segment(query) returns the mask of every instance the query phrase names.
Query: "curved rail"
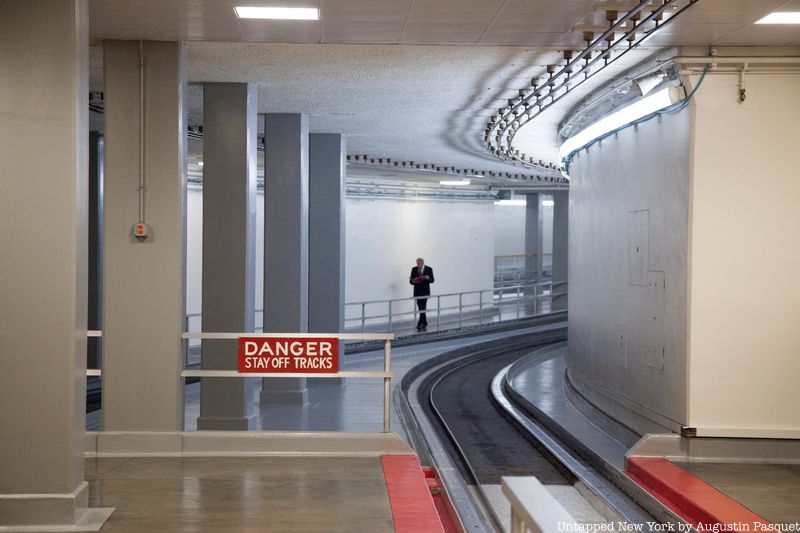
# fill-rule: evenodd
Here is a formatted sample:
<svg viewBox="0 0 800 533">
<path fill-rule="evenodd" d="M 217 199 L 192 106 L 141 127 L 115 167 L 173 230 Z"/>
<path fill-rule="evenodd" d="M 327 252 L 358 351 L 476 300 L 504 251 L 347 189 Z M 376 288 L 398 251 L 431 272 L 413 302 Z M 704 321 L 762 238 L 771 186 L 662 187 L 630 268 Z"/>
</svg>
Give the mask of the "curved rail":
<svg viewBox="0 0 800 533">
<path fill-rule="evenodd" d="M 490 520 L 494 529 L 504 531 L 503 522 L 491 504 L 491 500 L 482 485 L 478 472 L 471 462 L 468 454 L 461 444 L 456 433 L 447 421 L 445 412 L 437 403 L 434 398 L 437 387 L 446 379 L 462 369 L 499 356 L 543 346 L 563 341 L 565 335 L 563 330 L 551 330 L 532 335 L 525 335 L 514 341 L 505 341 L 493 347 L 472 349 L 451 362 L 447 362 L 436 368 L 422 380 L 427 383 L 433 380 L 428 391 L 424 392 L 428 385 L 423 386 L 420 394 L 425 396 L 424 400 L 428 405 L 431 413 L 435 418 L 436 423 L 452 445 L 461 463 L 469 476 L 475 483 L 473 496 L 478 496 L 480 502 L 476 502 Z"/>
<path fill-rule="evenodd" d="M 493 356 L 495 354 L 490 354 L 479 358 L 453 365 L 450 369 L 440 375 L 431 388 L 429 401 L 432 409 L 451 441 L 460 456 L 462 462 L 475 483 L 475 486 L 487 509 L 496 527 L 502 531 L 504 528 L 501 520 L 491 503 L 488 495 L 480 482 L 476 472 L 462 447 L 459 443 L 453 431 L 447 423 L 444 416 L 434 400 L 434 391 L 444 378 L 459 370 L 476 362 Z"/>
</svg>

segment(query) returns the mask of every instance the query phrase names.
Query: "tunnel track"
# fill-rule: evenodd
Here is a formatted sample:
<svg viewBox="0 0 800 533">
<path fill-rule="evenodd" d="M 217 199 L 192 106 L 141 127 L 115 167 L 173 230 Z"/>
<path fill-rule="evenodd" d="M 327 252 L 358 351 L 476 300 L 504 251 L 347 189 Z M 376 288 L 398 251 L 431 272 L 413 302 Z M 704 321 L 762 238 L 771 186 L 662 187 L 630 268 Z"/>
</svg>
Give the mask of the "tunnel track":
<svg viewBox="0 0 800 533">
<path fill-rule="evenodd" d="M 458 459 L 455 463 L 464 479 L 477 491 L 496 528 L 503 530 L 502 522 L 491 504 L 483 485 L 499 485 L 502 476 L 536 476 L 544 485 L 574 485 L 576 477 L 536 441 L 520 431 L 500 414 L 490 392 L 491 383 L 496 374 L 512 363 L 536 350 L 563 341 L 563 332 L 549 332 L 519 341 L 511 341 L 505 348 L 485 350 L 473 356 L 461 358 L 429 374 L 419 388 L 419 402 L 429 417 L 438 422 L 437 429 L 440 439 L 449 449 L 449 455 Z"/>
</svg>

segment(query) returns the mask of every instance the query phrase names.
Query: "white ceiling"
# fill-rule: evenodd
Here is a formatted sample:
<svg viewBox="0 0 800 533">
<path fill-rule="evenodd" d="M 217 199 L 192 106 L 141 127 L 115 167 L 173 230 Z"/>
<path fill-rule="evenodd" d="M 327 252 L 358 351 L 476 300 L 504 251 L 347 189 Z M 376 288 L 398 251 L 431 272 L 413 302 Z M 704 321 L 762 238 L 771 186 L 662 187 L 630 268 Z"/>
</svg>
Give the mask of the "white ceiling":
<svg viewBox="0 0 800 533">
<path fill-rule="evenodd" d="M 90 0 L 90 32 L 95 38 L 307 43 L 446 44 L 570 47 L 581 45 L 581 30 L 605 27 L 605 9 L 623 9 L 638 3 L 632 0 Z M 657 43 L 666 46 L 692 44 L 742 45 L 773 44 L 798 44 L 798 29 L 784 28 L 776 34 L 767 28 L 753 28 L 752 23 L 770 11 L 800 9 L 798 0 L 701 0 L 686 17 L 667 30 Z M 321 21 L 289 21 L 239 20 L 234 11 L 234 5 L 277 5 L 289 7 L 319 7 L 321 14 Z"/>
<path fill-rule="evenodd" d="M 259 86 L 260 112 L 308 112 L 313 132 L 344 132 L 348 137 L 348 152 L 489 170 L 515 171 L 486 154 L 481 134 L 487 118 L 533 76 L 542 74 L 547 64 L 558 61 L 562 49 L 581 47 L 583 30 L 605 28 L 605 10 L 615 6 L 623 11 L 637 2 L 619 0 L 236 0 L 236 5 L 268 5 L 320 7 L 322 21 L 269 21 L 237 20 L 231 0 L 90 0 L 90 31 L 96 45 L 103 39 L 185 40 L 189 50 L 189 81 L 250 81 Z M 661 47 L 681 45 L 704 46 L 800 45 L 800 26 L 756 26 L 752 23 L 773 10 L 800 10 L 800 0 L 701 0 L 613 68 L 617 71 L 629 67 Z M 574 102 L 614 74 L 611 68 L 538 118 L 535 132 L 526 132 L 535 142 L 534 157 L 555 162 L 555 125 Z M 201 122 L 201 90 L 195 88 L 190 99 L 190 122 Z M 102 55 L 94 49 L 92 87 L 102 89 Z"/>
</svg>

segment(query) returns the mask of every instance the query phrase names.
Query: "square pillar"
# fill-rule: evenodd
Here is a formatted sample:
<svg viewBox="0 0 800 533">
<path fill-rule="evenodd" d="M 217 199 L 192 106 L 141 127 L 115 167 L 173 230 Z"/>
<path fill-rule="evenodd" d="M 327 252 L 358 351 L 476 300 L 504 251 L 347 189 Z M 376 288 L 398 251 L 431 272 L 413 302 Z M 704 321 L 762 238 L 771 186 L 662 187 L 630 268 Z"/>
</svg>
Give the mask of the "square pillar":
<svg viewBox="0 0 800 533">
<path fill-rule="evenodd" d="M 255 288 L 257 94 L 256 87 L 248 83 L 205 83 L 204 87 L 203 196 L 202 327 L 203 332 L 254 332 Z M 254 379 L 202 378 L 198 430 L 248 430 L 256 427 Z M 236 370 L 238 343 L 234 340 L 203 340 L 201 364 L 203 370 Z"/>
<path fill-rule="evenodd" d="M 308 124 L 306 114 L 266 114 L 265 134 L 264 285 L 264 332 L 293 333 L 308 332 L 309 203 Z M 268 378 L 263 380 L 261 407 L 271 404 L 305 404 L 307 400 L 306 378 Z"/>
<path fill-rule="evenodd" d="M 542 277 L 544 250 L 543 227 L 544 229 L 543 216 L 543 210 L 541 205 L 542 195 L 538 193 L 527 193 L 526 198 L 525 227 L 525 248 L 526 258 L 525 265 L 526 271 L 531 272 L 535 281 L 541 281 Z"/>
<path fill-rule="evenodd" d="M 0 64 L 3 68 L 0 98 L 0 157 L 2 164 L 2 192 L 0 196 L 0 250 L 0 437 L 0 529 L 9 530 L 24 527 L 31 531 L 65 531 L 87 516 L 88 486 L 84 479 L 88 244 L 88 6 L 86 0 L 32 1 L 0 3 Z"/>
<path fill-rule="evenodd" d="M 183 380 L 180 375 L 185 361 L 181 335 L 185 326 L 185 210 L 186 96 L 187 86 L 185 49 L 180 42 L 144 42 L 144 220 L 153 228 L 150 236 L 142 240 L 133 235 L 132 226 L 139 220 L 140 102 L 139 41 L 104 41 L 105 108 L 104 235 L 103 428 L 108 431 L 183 431 Z"/>
<path fill-rule="evenodd" d="M 338 333 L 344 331 L 345 289 L 345 224 L 346 158 L 345 137 L 341 134 L 310 134 L 309 139 L 309 321 L 309 332 Z M 343 356 L 342 343 L 339 342 L 339 354 Z"/>
<path fill-rule="evenodd" d="M 553 210 L 553 257 L 552 270 L 553 290 L 554 294 L 568 292 L 568 250 L 569 228 L 569 190 L 555 191 L 552 195 L 554 203 Z M 552 311 L 567 310 L 568 294 L 553 297 Z"/>
</svg>

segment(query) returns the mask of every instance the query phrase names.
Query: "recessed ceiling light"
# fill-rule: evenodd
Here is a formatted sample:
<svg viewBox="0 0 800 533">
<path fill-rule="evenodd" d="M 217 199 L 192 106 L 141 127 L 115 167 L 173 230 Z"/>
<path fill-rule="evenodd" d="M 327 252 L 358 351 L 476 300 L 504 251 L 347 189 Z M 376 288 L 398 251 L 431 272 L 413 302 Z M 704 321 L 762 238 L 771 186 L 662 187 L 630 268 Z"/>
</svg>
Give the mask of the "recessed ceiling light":
<svg viewBox="0 0 800 533">
<path fill-rule="evenodd" d="M 469 179 L 464 179 L 462 180 L 440 180 L 439 184 L 443 185 L 454 186 L 467 186 L 471 184 L 471 180 Z"/>
<path fill-rule="evenodd" d="M 800 24 L 800 12 L 773 12 L 757 21 L 756 24 Z"/>
<path fill-rule="evenodd" d="M 294 20 L 319 20 L 319 9 L 315 8 L 274 7 L 252 6 L 236 6 L 235 10 L 239 18 L 252 19 Z"/>
</svg>

